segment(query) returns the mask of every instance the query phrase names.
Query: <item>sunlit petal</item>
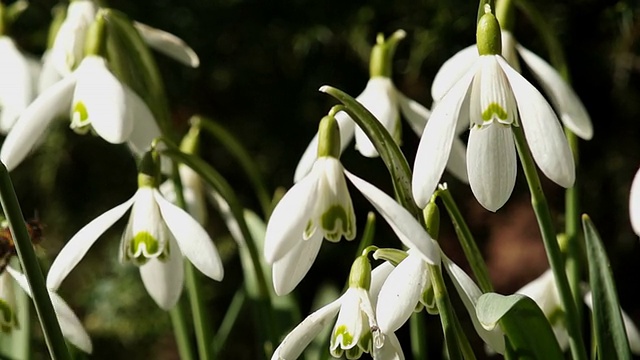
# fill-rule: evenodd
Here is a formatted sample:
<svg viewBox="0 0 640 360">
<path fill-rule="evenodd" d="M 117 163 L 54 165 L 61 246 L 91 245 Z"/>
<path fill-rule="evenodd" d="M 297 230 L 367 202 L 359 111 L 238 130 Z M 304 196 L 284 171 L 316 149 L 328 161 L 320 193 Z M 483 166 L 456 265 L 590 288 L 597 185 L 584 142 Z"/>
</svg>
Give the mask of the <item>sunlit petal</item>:
<svg viewBox="0 0 640 360">
<path fill-rule="evenodd" d="M 440 261 L 440 251 L 425 230 L 411 214 L 394 200 L 376 187 L 345 170 L 345 174 L 354 185 L 370 202 L 388 223 L 404 245 L 416 251 L 422 256 L 423 260 L 430 264 L 438 264 Z"/>
<path fill-rule="evenodd" d="M 375 308 L 378 299 L 378 295 L 385 281 L 388 276 L 395 268 L 390 262 L 385 261 L 385 262 L 379 265 L 372 270 L 371 275 L 371 281 L 369 291 L 372 307 Z"/>
<path fill-rule="evenodd" d="M 87 353 L 92 353 L 92 342 L 82 323 L 69 306 L 61 297 L 54 292 L 49 292 L 52 304 L 58 320 L 63 336 L 72 344 L 81 350 Z"/>
<path fill-rule="evenodd" d="M 383 346 L 379 348 L 374 347 L 373 352 L 373 356 L 374 360 L 404 360 L 405 358 L 403 353 L 402 348 L 397 337 L 394 332 L 388 334 L 384 334 L 385 340 L 384 338 Z"/>
<path fill-rule="evenodd" d="M 134 22 L 134 25 L 144 40 L 150 47 L 180 62 L 185 65 L 195 68 L 199 67 L 200 61 L 195 51 L 188 46 L 183 40 L 172 34 L 149 26 L 138 22 Z"/>
<path fill-rule="evenodd" d="M 470 185 L 474 195 L 481 205 L 487 209 L 494 212 L 501 208 L 509 198 L 515 185 L 517 171 L 516 154 L 512 131 L 510 126 L 495 122 L 492 124 L 481 127 L 474 126 L 471 130 L 468 143 L 467 154 L 467 163 Z"/>
<path fill-rule="evenodd" d="M 186 258 L 200 271 L 207 276 L 215 280 L 221 281 L 223 277 L 224 273 L 222 262 L 215 246 L 208 234 L 196 220 L 184 210 L 172 204 L 162 197 L 158 190 L 154 189 L 154 197 L 159 206 L 162 217 L 165 222 L 178 243 L 179 249 Z"/>
<path fill-rule="evenodd" d="M 572 88 L 551 65 L 535 54 L 518 44 L 517 49 L 523 59 L 543 88 L 556 108 L 564 125 L 580 137 L 586 140 L 590 140 L 593 135 L 593 126 L 589 115 L 580 99 Z"/>
<path fill-rule="evenodd" d="M 99 237 L 129 210 L 135 200 L 135 194 L 132 198 L 99 216 L 86 225 L 75 234 L 66 244 L 54 260 L 49 271 L 47 278 L 47 287 L 51 290 L 56 290 L 72 269 L 76 266 Z"/>
<path fill-rule="evenodd" d="M 455 85 L 473 65 L 479 55 L 478 56 L 477 46 L 474 44 L 460 51 L 446 61 L 441 67 L 436 74 L 432 84 L 431 92 L 434 102 L 440 101 L 450 89 L 452 89 Z"/>
<path fill-rule="evenodd" d="M 632 227 L 635 233 L 640 237 L 640 171 L 638 171 L 635 176 L 632 183 L 630 193 L 629 203 L 630 219 Z"/>
<path fill-rule="evenodd" d="M 167 259 L 161 260 L 158 258 L 152 258 L 140 267 L 140 271 L 141 277 L 147 291 L 161 309 L 168 310 L 172 309 L 179 299 L 183 288 L 183 275 L 184 263 L 183 258 L 177 243 L 171 238 L 169 245 L 169 255 Z"/>
<path fill-rule="evenodd" d="M 566 188 L 571 187 L 575 179 L 575 166 L 572 154 L 561 126 L 553 110 L 541 94 L 525 79 L 508 65 L 502 57 L 497 57 L 498 61 L 508 78 L 516 100 L 524 133 L 533 157 L 540 169 L 549 179 Z"/>
<path fill-rule="evenodd" d="M 27 59 L 18 49 L 12 39 L 6 36 L 0 36 L 0 78 L 0 114 L 0 132 L 5 133 L 9 131 L 20 115 L 29 104 L 34 96 L 33 81 L 29 63 Z"/>
<path fill-rule="evenodd" d="M 273 268 L 272 272 L 274 288 L 277 295 L 281 296 L 290 293 L 299 283 L 305 276 L 314 262 L 322 244 L 323 240 L 323 232 L 317 231 L 311 238 L 305 241 L 300 241 L 282 257 L 273 263 Z"/>
</svg>

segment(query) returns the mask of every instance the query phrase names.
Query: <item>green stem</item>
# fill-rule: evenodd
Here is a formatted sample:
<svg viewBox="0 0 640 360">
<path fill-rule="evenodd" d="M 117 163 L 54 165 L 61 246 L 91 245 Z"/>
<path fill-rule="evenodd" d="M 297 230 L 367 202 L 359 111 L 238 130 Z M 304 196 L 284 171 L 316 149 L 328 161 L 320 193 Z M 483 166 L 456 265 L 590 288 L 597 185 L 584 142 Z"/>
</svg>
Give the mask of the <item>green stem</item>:
<svg viewBox="0 0 640 360">
<path fill-rule="evenodd" d="M 186 317 L 186 313 L 187 311 L 184 297 L 181 297 L 175 307 L 170 310 L 170 315 L 180 358 L 183 360 L 195 360 L 191 346 L 190 339 Z"/>
<path fill-rule="evenodd" d="M 556 234 L 551 216 L 535 165 L 524 136 L 523 130 L 519 127 L 512 127 L 519 156 L 530 189 L 532 206 L 536 215 L 549 262 L 555 278 L 558 292 L 565 312 L 567 329 L 570 337 L 569 341 L 572 354 L 574 359 L 579 360 L 586 360 L 587 358 L 583 343 L 577 310 L 572 295 L 565 270 L 563 257 L 556 236 Z"/>
<path fill-rule="evenodd" d="M 52 358 L 58 360 L 71 359 L 63 336 L 46 286 L 44 277 L 36 256 L 29 236 L 18 200 L 8 172 L 4 164 L 0 164 L 0 201 L 11 231 L 17 253 L 25 275 L 28 281 L 36 311 L 41 324 L 44 338 Z"/>
<path fill-rule="evenodd" d="M 466 336 L 464 336 L 464 332 L 458 318 L 456 313 L 453 313 L 454 319 L 455 319 L 454 324 L 459 340 L 459 344 L 462 355 L 465 360 L 476 360 L 476 358 L 472 348 Z"/>
<path fill-rule="evenodd" d="M 448 295 L 440 267 L 435 265 L 428 265 L 428 271 L 433 285 L 435 299 L 439 312 L 449 359 L 452 360 L 462 360 L 462 355 L 460 352 L 460 347 L 459 342 L 463 341 L 467 341 L 464 334 L 458 334 L 455 322 L 457 322 L 450 299 Z"/>
<path fill-rule="evenodd" d="M 226 342 L 232 329 L 235 324 L 247 298 L 244 286 L 240 286 L 233 297 L 229 306 L 212 342 L 213 354 L 214 357 L 218 357 Z"/>
<path fill-rule="evenodd" d="M 19 359 L 28 360 L 32 358 L 31 349 L 31 310 L 29 297 L 24 291 L 18 291 L 16 294 L 17 302 L 19 311 L 20 311 L 18 320 L 19 322 L 20 328 L 17 332 L 18 334 L 18 338 L 14 345 L 14 355 Z"/>
<path fill-rule="evenodd" d="M 412 354 L 414 359 L 426 359 L 428 354 L 427 347 L 427 334 L 425 322 L 423 317 L 422 312 L 411 314 L 410 321 L 410 327 L 411 349 Z"/>
<path fill-rule="evenodd" d="M 462 214 L 458 208 L 450 192 L 447 188 L 438 188 L 434 195 L 440 198 L 443 202 L 451 219 L 462 248 L 469 263 L 476 279 L 483 293 L 492 292 L 493 288 L 487 267 L 485 262 L 470 230 L 468 227 Z"/>
</svg>

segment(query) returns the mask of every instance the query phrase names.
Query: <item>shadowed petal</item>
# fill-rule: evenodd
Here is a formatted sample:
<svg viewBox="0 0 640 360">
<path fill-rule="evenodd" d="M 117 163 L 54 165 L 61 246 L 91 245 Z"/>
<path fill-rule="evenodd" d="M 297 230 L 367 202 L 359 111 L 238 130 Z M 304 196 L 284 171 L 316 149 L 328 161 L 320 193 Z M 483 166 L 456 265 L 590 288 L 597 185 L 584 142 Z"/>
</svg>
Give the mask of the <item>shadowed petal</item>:
<svg viewBox="0 0 640 360">
<path fill-rule="evenodd" d="M 294 176 L 294 183 L 299 182 L 306 175 L 310 172 L 317 157 L 318 141 L 318 135 L 317 132 L 304 152 L 296 168 Z M 343 111 L 336 113 L 335 118 L 340 130 L 341 145 L 340 148 L 342 153 L 347 146 L 351 141 L 354 135 L 355 127 L 355 122 Z"/>
<path fill-rule="evenodd" d="M 171 238 L 169 245 L 170 254 L 166 262 L 156 258 L 149 259 L 148 262 L 140 267 L 140 271 L 141 277 L 147 291 L 160 308 L 167 311 L 174 307 L 181 295 L 183 284 L 184 261 L 177 243 Z"/>
<path fill-rule="evenodd" d="M 567 188 L 572 186 L 575 180 L 575 166 L 572 154 L 561 126 L 553 110 L 541 94 L 525 79 L 508 65 L 504 59 L 497 57 L 498 61 L 508 78 L 516 100 L 524 133 L 534 159 L 542 172 L 550 179 L 561 186 Z"/>
<path fill-rule="evenodd" d="M 132 198 L 99 216 L 86 225 L 81 229 L 70 239 L 57 256 L 52 264 L 47 277 L 47 288 L 55 291 L 73 268 L 76 266 L 99 237 L 129 210 L 135 200 L 136 194 Z"/>
<path fill-rule="evenodd" d="M 440 101 L 465 73 L 473 66 L 479 55 L 478 56 L 477 46 L 474 44 L 460 51 L 446 61 L 440 68 L 434 78 L 432 85 L 431 92 L 434 102 Z"/>
<path fill-rule="evenodd" d="M 471 130 L 467 149 L 469 182 L 474 195 L 482 206 L 489 210 L 494 212 L 501 208 L 509 198 L 514 188 L 517 172 L 515 147 L 511 127 L 494 122 L 495 123 L 481 127 L 474 126 Z"/>
<path fill-rule="evenodd" d="M 303 233 L 311 217 L 311 212 L 316 204 L 315 195 L 318 179 L 318 175 L 312 172 L 291 188 L 284 196 L 276 206 L 268 222 L 265 238 L 264 254 L 268 263 L 273 263 L 281 258 L 298 242 L 303 241 Z"/>
<path fill-rule="evenodd" d="M 304 277 L 314 263 L 323 241 L 323 235 L 321 231 L 316 231 L 312 237 L 305 241 L 300 241 L 281 258 L 274 262 L 272 272 L 274 289 L 277 295 L 281 296 L 290 293 L 299 283 Z"/>
<path fill-rule="evenodd" d="M 453 141 L 456 134 L 456 129 L 461 111 L 461 106 L 465 99 L 471 81 L 476 71 L 475 66 L 467 72 L 435 107 L 422 135 L 418 148 L 414 164 L 412 180 L 412 189 L 417 205 L 422 208 L 426 206 L 441 177 L 450 156 Z"/>
<path fill-rule="evenodd" d="M 456 135 L 453 140 L 451 151 L 448 161 L 446 165 L 446 169 L 459 180 L 465 183 L 469 182 L 467 171 L 466 147 L 460 138 Z"/>
<path fill-rule="evenodd" d="M 412 252 L 409 256 L 399 263 L 396 267 L 389 275 L 383 285 L 379 293 L 376 308 L 376 317 L 380 330 L 387 335 L 394 332 L 398 329 L 409 319 L 419 301 L 425 286 L 427 271 L 422 257 Z"/>
<path fill-rule="evenodd" d="M 63 336 L 72 344 L 81 350 L 87 353 L 92 353 L 92 343 L 90 338 L 83 326 L 81 322 L 69 306 L 59 295 L 54 292 L 49 292 L 54 310 L 57 316 Z"/>
<path fill-rule="evenodd" d="M 371 275 L 371 281 L 369 291 L 371 302 L 372 307 L 375 308 L 378 299 L 378 295 L 385 281 L 388 276 L 395 268 L 392 264 L 386 261 L 372 270 Z"/>
<path fill-rule="evenodd" d="M 404 360 L 405 358 L 403 353 L 402 348 L 397 337 L 394 332 L 388 334 L 384 334 L 385 339 L 382 347 L 378 348 L 374 346 L 373 351 L 373 356 L 374 360 Z"/>
<path fill-rule="evenodd" d="M 413 131 L 419 136 L 421 136 L 428 120 L 431 114 L 429 110 L 419 103 L 407 97 L 396 89 L 396 94 L 400 109 Z"/>
<path fill-rule="evenodd" d="M 311 314 L 306 318 L 288 334 L 275 351 L 271 360 L 293 360 L 297 359 L 311 342 L 334 318 L 340 309 L 342 298 L 339 298 L 323 307 Z"/>
<path fill-rule="evenodd" d="M 128 139 L 129 148 L 136 154 L 141 156 L 148 151 L 153 140 L 161 136 L 161 131 L 151 111 L 147 105 L 134 91 L 127 87 L 125 87 L 127 114 L 129 121 L 133 124 L 133 128 Z M 162 163 L 163 172 L 165 168 L 165 162 Z"/>
<path fill-rule="evenodd" d="M 640 237 L 640 171 L 638 171 L 635 176 L 631 186 L 629 203 L 630 219 L 632 227 L 635 233 Z"/>
<path fill-rule="evenodd" d="M 154 49 L 164 54 L 185 65 L 195 68 L 199 67 L 200 61 L 195 51 L 188 46 L 183 40 L 172 34 L 162 30 L 154 28 L 138 22 L 134 22 L 134 25 L 146 43 Z"/>
<path fill-rule="evenodd" d="M 369 201 L 383 217 L 391 227 L 404 245 L 416 251 L 422 256 L 423 260 L 430 264 L 438 264 L 440 261 L 440 251 L 425 230 L 411 214 L 394 200 L 376 187 L 345 170 L 345 174 L 354 185 Z"/>
<path fill-rule="evenodd" d="M 176 240 L 180 250 L 184 256 L 188 258 L 197 269 L 207 276 L 215 280 L 221 281 L 223 277 L 224 273 L 222 262 L 215 246 L 208 234 L 196 220 L 184 210 L 172 204 L 162 197 L 158 190 L 154 189 L 153 194 L 158 205 L 164 221 Z"/>
<path fill-rule="evenodd" d="M 593 135 L 593 126 L 589 115 L 580 99 L 572 88 L 551 65 L 535 54 L 522 46 L 517 45 L 517 49 L 525 62 L 532 71 L 532 73 L 540 83 L 545 91 L 556 108 L 564 125 L 570 129 L 577 135 L 583 139 L 590 140 Z"/>
<path fill-rule="evenodd" d="M 362 93 L 357 99 L 366 109 L 370 111 L 392 136 L 397 141 L 399 140 L 397 134 L 398 132 L 396 128 L 399 124 L 399 117 L 398 106 L 396 98 L 396 90 L 390 78 L 384 77 L 374 77 L 369 80 L 366 87 Z M 355 131 L 356 143 L 356 148 L 364 157 L 377 157 L 378 153 L 374 146 L 364 132 L 358 126 Z"/>
<path fill-rule="evenodd" d="M 0 151 L 0 158 L 7 168 L 10 171 L 17 167 L 33 148 L 40 139 L 53 119 L 66 113 L 71 106 L 73 91 L 76 81 L 76 77 L 72 75 L 67 77 L 50 87 L 30 104 L 24 111 L 7 136 Z"/>
<path fill-rule="evenodd" d="M 37 89 L 39 94 L 43 93 L 47 89 L 62 79 L 62 77 L 55 67 L 51 54 L 51 50 L 46 50 L 42 57 L 42 68 L 39 76 L 37 80 Z"/>
</svg>

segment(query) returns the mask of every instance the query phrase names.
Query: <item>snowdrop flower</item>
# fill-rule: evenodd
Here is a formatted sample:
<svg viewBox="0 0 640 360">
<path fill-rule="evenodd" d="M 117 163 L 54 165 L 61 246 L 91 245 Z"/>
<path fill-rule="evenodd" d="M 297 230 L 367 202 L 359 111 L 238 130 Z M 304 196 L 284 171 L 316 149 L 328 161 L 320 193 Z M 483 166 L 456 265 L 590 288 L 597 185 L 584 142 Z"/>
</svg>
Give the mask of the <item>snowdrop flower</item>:
<svg viewBox="0 0 640 360">
<path fill-rule="evenodd" d="M 629 204 L 630 218 L 632 227 L 635 233 L 640 237 L 640 171 L 638 171 L 635 176 L 631 186 Z"/>
<path fill-rule="evenodd" d="M 370 72 L 371 76 L 364 90 L 356 99 L 379 120 L 392 135 L 397 144 L 401 142 L 401 125 L 399 121 L 401 112 L 416 135 L 421 135 L 430 115 L 430 111 L 417 102 L 407 97 L 396 88 L 391 78 L 391 63 L 398 41 L 405 37 L 406 33 L 399 29 L 386 42 L 383 36 L 379 35 L 371 53 Z M 342 152 L 353 138 L 355 133 L 357 150 L 365 157 L 374 157 L 378 156 L 376 149 L 365 134 L 344 111 L 335 115 L 340 128 L 341 137 L 340 142 Z M 294 182 L 301 180 L 310 170 L 317 156 L 318 135 L 316 134 L 301 158 L 295 172 Z M 451 158 L 447 167 L 455 176 L 466 182 L 466 166 L 464 154 L 458 151 Z M 465 147 L 459 139 L 454 146 Z"/>
<path fill-rule="evenodd" d="M 593 137 L 593 127 L 590 117 L 583 104 L 573 89 L 551 65 L 543 59 L 518 43 L 510 31 L 504 30 L 501 32 L 502 44 L 502 56 L 516 71 L 520 72 L 519 55 L 543 88 L 544 92 L 548 95 L 563 124 L 582 139 L 589 140 Z M 442 65 L 434 79 L 432 87 L 432 96 L 436 101 L 442 98 L 447 92 L 476 62 L 479 56 L 476 45 L 474 44 L 460 51 Z"/>
<path fill-rule="evenodd" d="M 31 102 L 35 96 L 35 90 L 34 85 L 38 75 L 38 65 L 34 66 L 34 61 L 23 54 L 17 47 L 13 39 L 7 36 L 0 36 L 0 79 L 3 79 L 0 83 L 0 133 L 6 133 L 9 131 L 20 115 Z"/>
<path fill-rule="evenodd" d="M 150 110 L 141 98 L 126 85 L 119 81 L 109 70 L 105 58 L 95 55 L 91 55 L 84 58 L 76 70 L 42 93 L 24 111 L 6 138 L 0 151 L 0 158 L 10 170 L 14 169 L 29 153 L 43 135 L 51 122 L 57 117 L 70 113 L 71 128 L 78 133 L 94 132 L 107 141 L 114 144 L 129 142 L 130 147 L 140 154 L 149 147 L 152 140 L 161 135 L 160 130 Z"/>
<path fill-rule="evenodd" d="M 320 124 L 320 141 L 317 158 L 310 173 L 292 187 L 275 207 L 266 229 L 264 254 L 268 263 L 273 264 L 273 282 L 276 293 L 280 295 L 286 294 L 293 290 L 306 274 L 318 254 L 323 238 L 337 243 L 343 236 L 348 240 L 353 240 L 356 234 L 355 214 L 343 172 L 343 166 L 335 156 L 339 154 L 339 129 L 332 114 L 323 118 Z"/>
<path fill-rule="evenodd" d="M 142 160 L 141 172 L 138 179 L 139 188 L 132 198 L 101 215 L 81 229 L 65 246 L 54 261 L 49 272 L 61 280 L 73 269 L 99 237 L 131 208 L 131 214 L 120 244 L 120 258 L 122 262 L 131 262 L 139 267 L 144 285 L 151 296 L 162 309 L 169 310 L 175 305 L 181 293 L 183 285 L 183 256 L 187 258 L 197 269 L 210 278 L 220 281 L 223 277 L 222 262 L 210 237 L 198 222 L 185 211 L 167 201 L 158 190 L 154 173 L 146 170 L 152 156 L 148 153 Z"/>
<path fill-rule="evenodd" d="M 46 280 L 46 286 L 63 335 L 69 342 L 81 350 L 87 353 L 92 353 L 92 343 L 90 338 L 83 326 L 81 322 L 66 302 L 57 294 L 57 290 L 62 282 L 63 278 L 59 277 L 60 274 L 52 274 L 50 271 Z M 24 291 L 32 298 L 30 286 L 25 275 L 9 266 L 5 269 L 15 280 Z"/>
<path fill-rule="evenodd" d="M 12 329 L 18 326 L 16 311 L 16 301 L 15 294 L 11 277 L 7 271 L 3 271 L 0 275 L 0 332 L 8 333 L 12 331 Z"/>
<path fill-rule="evenodd" d="M 551 325 L 561 349 L 566 350 L 569 346 L 569 336 L 565 325 L 564 312 L 557 289 L 555 278 L 550 268 L 541 275 L 520 289 L 516 293 L 528 296 L 539 306 L 549 321 Z M 622 310 L 621 312 L 632 352 L 636 354 L 640 354 L 640 334 L 630 318 Z M 591 292 L 587 291 L 584 297 L 584 300 L 587 306 L 592 308 L 592 299 Z"/>
<path fill-rule="evenodd" d="M 467 170 L 472 191 L 482 206 L 491 211 L 497 211 L 508 200 L 514 187 L 517 170 L 515 145 L 512 127 L 522 127 L 534 160 L 546 176 L 563 187 L 572 187 L 575 177 L 575 167 L 573 158 L 563 131 L 551 107 L 540 93 L 499 55 L 501 50 L 500 31 L 498 23 L 488 7 L 478 24 L 478 56 L 469 70 L 465 72 L 437 103 L 430 120 L 427 124 L 418 148 L 413 172 L 413 193 L 419 206 L 424 207 L 429 200 L 441 176 L 450 154 L 457 126 L 461 122 L 469 121 L 471 128 L 467 151 Z"/>
</svg>

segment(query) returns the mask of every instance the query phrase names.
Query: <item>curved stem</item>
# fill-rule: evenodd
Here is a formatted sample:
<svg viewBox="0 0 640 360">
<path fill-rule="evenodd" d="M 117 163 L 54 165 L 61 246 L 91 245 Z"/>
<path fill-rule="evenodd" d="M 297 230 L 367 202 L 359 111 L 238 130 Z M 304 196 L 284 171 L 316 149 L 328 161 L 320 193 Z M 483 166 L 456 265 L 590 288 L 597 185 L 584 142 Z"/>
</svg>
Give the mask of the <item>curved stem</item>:
<svg viewBox="0 0 640 360">
<path fill-rule="evenodd" d="M 512 127 L 519 156 L 530 189 L 532 206 L 536 215 L 550 266 L 553 272 L 561 302 L 565 311 L 567 329 L 570 337 L 569 341 L 573 358 L 577 360 L 586 360 L 587 357 L 582 338 L 578 315 L 566 274 L 563 257 L 557 239 L 553 223 L 547 202 L 541 186 L 536 167 L 525 139 L 523 131 L 520 127 Z"/>
<path fill-rule="evenodd" d="M 459 343 L 467 342 L 468 341 L 464 334 L 458 334 L 459 325 L 456 325 L 457 320 L 442 276 L 442 272 L 440 266 L 428 265 L 428 271 L 433 285 L 435 299 L 438 309 L 443 330 L 449 360 L 461 360 L 462 356 L 460 349 L 461 347 Z"/>
<path fill-rule="evenodd" d="M 181 360 L 195 360 L 191 346 L 187 322 L 186 319 L 187 311 L 184 297 L 181 297 L 175 307 L 170 310 L 170 314 L 176 342 Z"/>
</svg>

